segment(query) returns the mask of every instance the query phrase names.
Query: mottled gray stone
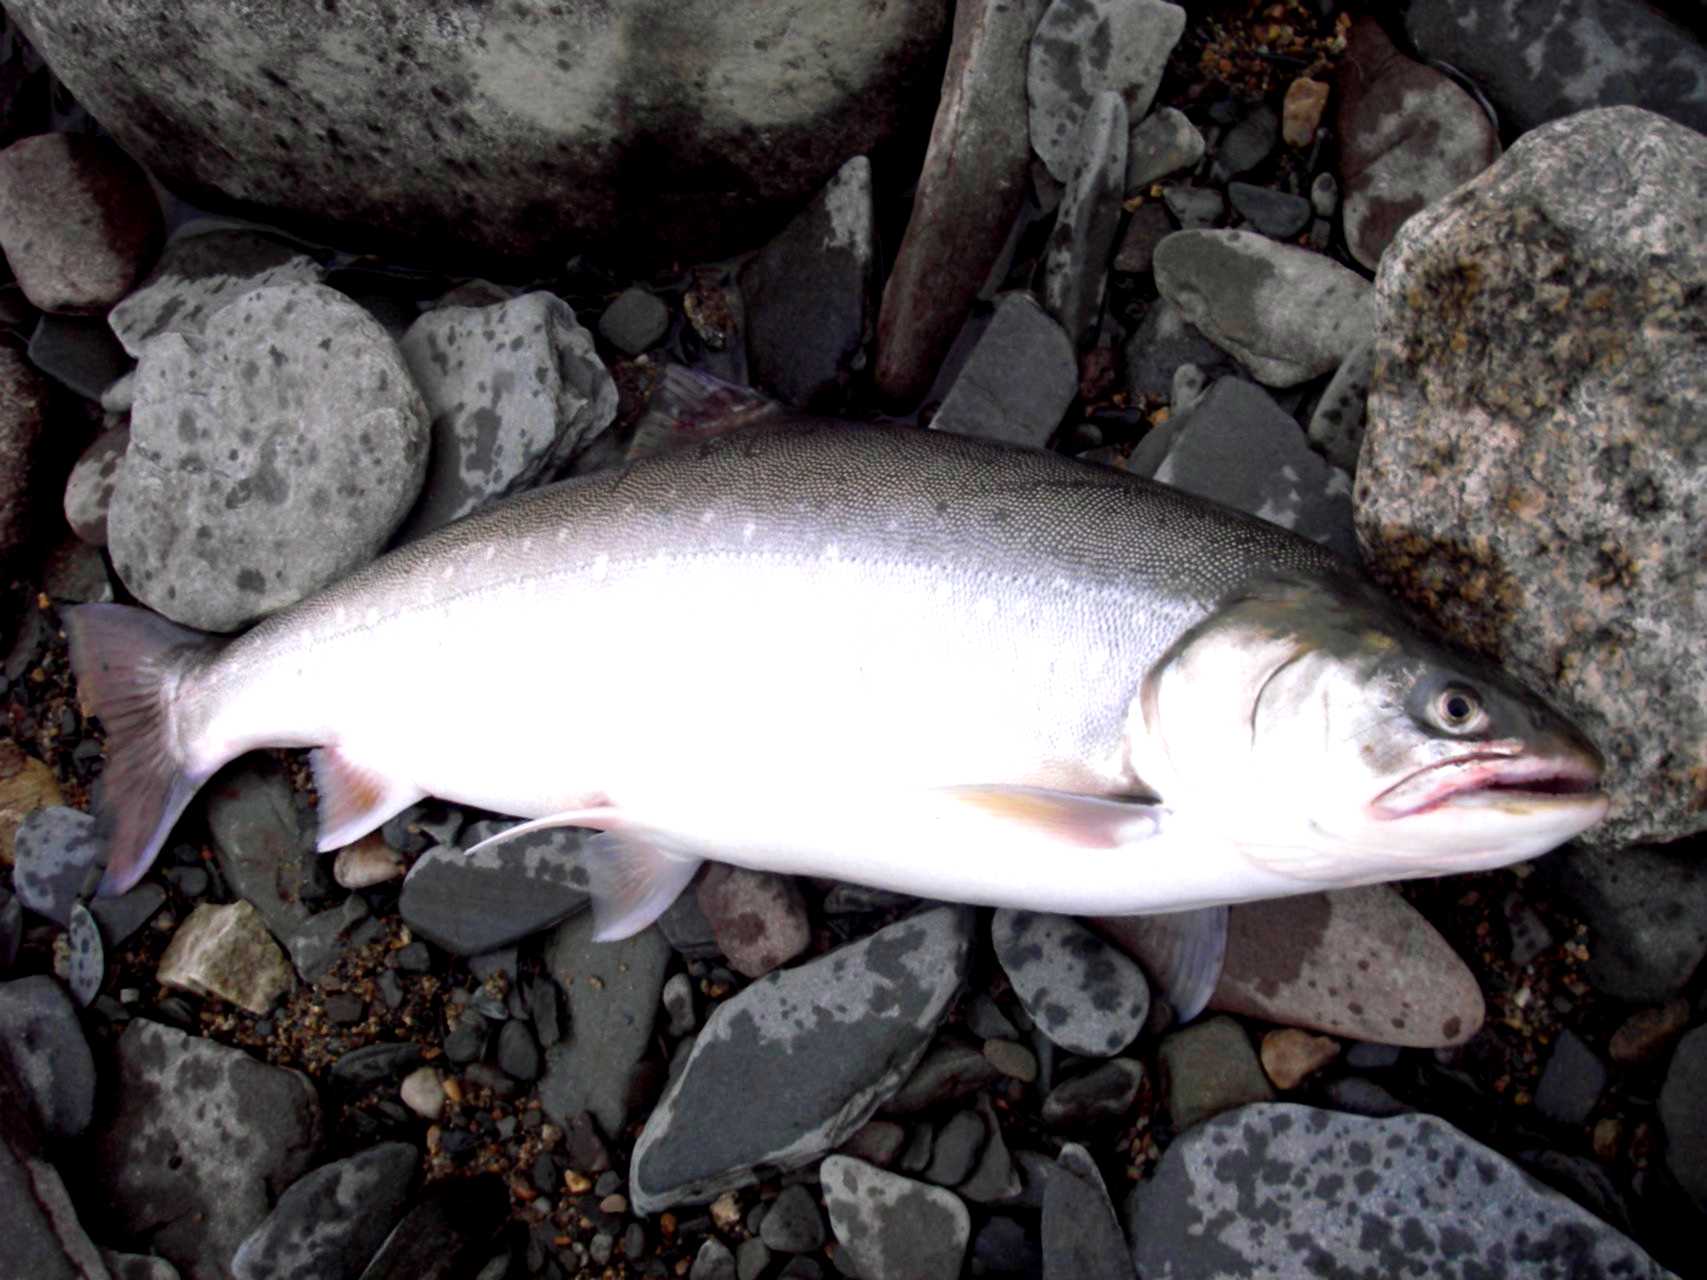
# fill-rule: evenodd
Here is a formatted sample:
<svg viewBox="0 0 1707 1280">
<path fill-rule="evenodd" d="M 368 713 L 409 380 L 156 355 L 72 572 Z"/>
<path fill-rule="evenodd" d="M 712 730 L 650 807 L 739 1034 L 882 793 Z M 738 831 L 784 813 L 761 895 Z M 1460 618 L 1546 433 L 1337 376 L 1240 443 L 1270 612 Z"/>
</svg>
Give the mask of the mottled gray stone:
<svg viewBox="0 0 1707 1280">
<path fill-rule="evenodd" d="M 579 324 L 569 305 L 548 292 L 536 291 L 489 307 L 439 307 L 418 317 L 398 345 L 425 403 L 431 422 L 431 455 L 420 497 L 399 536 L 406 540 L 425 534 L 498 498 L 555 478 L 615 418 L 617 387 L 595 353 L 593 335 Z"/>
<path fill-rule="evenodd" d="M 1164 204 L 1182 228 L 1188 230 L 1213 228 L 1223 220 L 1226 214 L 1226 199 L 1219 189 L 1175 184 L 1164 187 L 1162 197 Z"/>
<path fill-rule="evenodd" d="M 310 915 L 284 942 L 293 965 L 302 978 L 315 984 L 330 971 L 358 928 L 371 919 L 371 913 L 361 896 L 351 895 L 338 906 Z"/>
<path fill-rule="evenodd" d="M 1004 908 L 994 913 L 991 928 L 995 952 L 1025 1010 L 1049 1039 L 1067 1051 L 1093 1057 L 1109 1057 L 1129 1045 L 1141 1030 L 1150 1010 L 1149 988 L 1133 960 L 1071 918 Z"/>
<path fill-rule="evenodd" d="M 545 953 L 546 966 L 566 994 L 569 1035 L 546 1052 L 546 1070 L 538 1091 L 546 1112 L 562 1125 L 580 1112 L 591 1112 L 606 1133 L 617 1133 L 627 1118 L 630 1073 L 648 1048 L 671 948 L 661 932 L 653 926 L 618 942 L 593 942 L 594 921 L 587 912 L 558 927 Z"/>
<path fill-rule="evenodd" d="M 1370 1121 L 1293 1104 L 1271 1103 L 1240 1108 L 1181 1136 L 1167 1149 L 1155 1176 L 1139 1185 L 1131 1198 L 1127 1221 L 1138 1271 L 1146 1277 L 1263 1275 L 1278 1280 L 1303 1280 L 1326 1272 L 1391 1276 L 1423 1271 L 1433 1276 L 1462 1278 L 1496 1275 L 1511 1279 L 1661 1277 L 1668 1274 L 1626 1238 L 1571 1201 L 1533 1181 L 1508 1161 L 1437 1118 L 1417 1114 Z"/>
<path fill-rule="evenodd" d="M 1158 1055 L 1169 1113 L 1177 1130 L 1183 1131 L 1218 1113 L 1253 1102 L 1271 1100 L 1274 1094 L 1240 1023 L 1221 1015 L 1164 1037 Z"/>
<path fill-rule="evenodd" d="M 96 1081 L 94 1060 L 72 1004 L 59 984 L 45 975 L 33 975 L 0 985 L 0 1056 L 24 1093 L 34 1128 L 46 1139 L 63 1143 L 81 1135 L 93 1117 Z"/>
<path fill-rule="evenodd" d="M 1238 369 L 1235 361 L 1190 324 L 1181 310 L 1164 298 L 1158 300 L 1148 311 L 1124 351 L 1129 389 L 1136 395 L 1164 399 L 1171 397 L 1176 374 L 1183 366 L 1194 365 L 1209 379 Z"/>
<path fill-rule="evenodd" d="M 428 452 L 428 414 L 393 341 L 365 311 L 334 291 L 316 284 L 259 288 L 232 301 L 209 320 L 202 336 L 168 333 L 148 342 L 138 367 L 130 446 L 120 468 L 108 518 L 109 547 L 119 577 L 140 600 L 176 621 L 207 630 L 231 630 L 300 599 L 375 557 L 421 490 Z"/>
<path fill-rule="evenodd" d="M 1057 427 L 1078 389 L 1077 363 L 1072 341 L 1028 293 L 1008 293 L 998 300 L 994 315 L 931 424 L 935 429 L 1041 448 Z"/>
<path fill-rule="evenodd" d="M 88 446 L 75 464 L 67 481 L 63 502 L 63 507 L 67 522 L 80 539 L 94 546 L 105 546 L 107 515 L 120 463 L 129 443 L 129 426 L 126 422 L 105 431 Z"/>
<path fill-rule="evenodd" d="M 1129 119 L 1140 120 L 1147 112 L 1158 88 L 1165 63 L 1184 30 L 1185 10 L 1162 0 L 1053 0 L 1035 30 L 1030 45 L 1027 81 L 1032 146 L 1055 179 L 1067 182 L 1077 161 L 1080 129 L 1097 93 L 1110 89 L 1122 96 Z"/>
<path fill-rule="evenodd" d="M 99 993 L 105 977 L 105 946 L 94 916 L 83 902 L 75 902 L 70 909 L 66 933 L 67 961 L 67 986 L 74 1000 L 82 1007 L 90 1005 Z"/>
<path fill-rule="evenodd" d="M 1336 370 L 1313 413 L 1307 431 L 1310 442 L 1331 464 L 1349 475 L 1355 476 L 1363 436 L 1366 405 L 1374 367 L 1374 345 L 1372 339 L 1361 344 L 1344 359 Z"/>
<path fill-rule="evenodd" d="M 369 1261 L 403 1213 L 411 1193 L 420 1156 L 412 1144 L 391 1141 L 321 1167 L 297 1179 L 281 1196 L 267 1219 L 246 1238 L 230 1261 L 235 1280 L 308 1280 L 315 1277 L 354 1276 Z"/>
<path fill-rule="evenodd" d="M 1127 138 L 1127 115 L 1120 94 L 1106 89 L 1093 98 L 1085 114 L 1078 140 L 1078 157 L 1070 173 L 1043 263 L 1043 299 L 1046 310 L 1061 324 L 1069 339 L 1079 346 L 1091 332 L 1100 313 L 1110 258 L 1122 215 Z"/>
<path fill-rule="evenodd" d="M 24 907 L 63 926 L 68 924 L 71 906 L 89 885 L 91 869 L 102 863 L 104 851 L 96 831 L 96 820 L 90 815 L 60 805 L 28 813 L 18 827 L 14 840 L 13 888 Z"/>
<path fill-rule="evenodd" d="M 1409 219 L 1383 257 L 1377 284 L 1376 370 L 1354 499 L 1360 541 L 1374 575 L 1471 651 L 1496 654 L 1509 673 L 1541 689 L 1606 755 L 1610 814 L 1579 839 L 1600 849 L 1676 839 L 1707 827 L 1707 699 L 1707 647 L 1700 644 L 1702 566 L 1707 556 L 1707 344 L 1701 342 L 1698 299 L 1707 282 L 1707 137 L 1653 114 L 1626 107 L 1586 112 L 1525 134 L 1488 172 Z"/>
<path fill-rule="evenodd" d="M 631 1199 L 643 1213 L 683 1202 L 709 1200 L 724 1190 L 753 1183 L 764 1169 L 796 1168 L 844 1141 L 901 1084 L 918 1061 L 963 979 L 970 942 L 970 912 L 940 907 L 918 914 L 796 969 L 773 972 L 717 1007 L 696 1040 L 688 1063 L 651 1114 L 636 1146 L 630 1174 Z M 704 1126 L 703 1116 L 719 1114 L 719 1125 Z"/>
<path fill-rule="evenodd" d="M 613 300 L 599 316 L 598 329 L 601 336 L 626 355 L 637 356 L 660 342 L 668 332 L 670 321 L 670 308 L 653 294 L 639 287 L 630 287 Z"/>
<path fill-rule="evenodd" d="M 1142 1065 L 1129 1057 L 1117 1057 L 1097 1065 L 1088 1071 L 1060 1082 L 1044 1097 L 1041 1113 L 1045 1125 L 1053 1130 L 1075 1131 L 1119 1122 L 1133 1109 L 1144 1075 Z"/>
<path fill-rule="evenodd" d="M 760 1236 L 771 1250 L 789 1253 L 806 1253 L 815 1251 L 823 1246 L 826 1236 L 823 1218 L 811 1193 L 805 1186 L 795 1185 L 785 1188 L 768 1206 L 760 1227 Z"/>
<path fill-rule="evenodd" d="M 911 1280 L 957 1280 L 970 1234 L 970 1219 L 964 1204 L 952 1192 L 891 1173 L 846 1156 L 832 1155 L 825 1159 L 819 1175 L 831 1224 L 841 1250 L 846 1252 L 857 1274 L 863 1277 L 907 1277 Z"/>
<path fill-rule="evenodd" d="M 93 1184 L 102 1201 L 105 1228 L 166 1257 L 190 1280 L 225 1280 L 233 1252 L 267 1216 L 278 1188 L 287 1186 L 305 1171 L 320 1140 L 320 1110 L 312 1083 L 299 1073 L 265 1065 L 236 1050 L 140 1018 L 131 1022 L 117 1043 L 116 1109 L 109 1122 L 94 1135 Z"/>
<path fill-rule="evenodd" d="M 1235 211 L 1260 233 L 1281 240 L 1290 240 L 1302 233 L 1310 224 L 1313 212 L 1308 200 L 1303 197 L 1261 186 L 1240 182 L 1231 182 L 1228 188 L 1229 199 Z"/>
<path fill-rule="evenodd" d="M 522 835 L 471 855 L 451 845 L 434 845 L 415 862 L 404 881 L 399 902 L 400 915 L 415 933 L 457 955 L 476 955 L 502 947 L 559 923 L 586 906 L 588 877 L 583 861 L 589 832 L 571 828 L 558 828 Z M 469 834 L 485 835 L 485 827 Z"/>
<path fill-rule="evenodd" d="M 320 283 L 325 273 L 319 263 L 301 248 L 255 231 L 221 229 L 174 236 L 148 278 L 107 313 L 108 324 L 131 357 L 139 357 L 146 341 L 163 333 L 202 334 L 210 317 L 222 307 L 252 289 L 272 285 Z"/>
<path fill-rule="evenodd" d="M 666 982 L 662 990 L 662 1002 L 668 1018 L 668 1033 L 675 1037 L 685 1036 L 695 1029 L 697 1020 L 692 980 L 684 973 L 673 974 Z"/>
<path fill-rule="evenodd" d="M 804 896 L 792 877 L 714 863 L 701 875 L 695 893 L 729 967 L 748 978 L 757 978 L 802 954 L 811 942 L 811 929 Z"/>
<path fill-rule="evenodd" d="M 1278 387 L 1292 386 L 1333 370 L 1371 331 L 1374 318 L 1373 291 L 1366 280 L 1327 257 L 1248 232 L 1228 230 L 1182 231 L 1161 241 L 1155 252 L 1154 272 L 1158 290 L 1210 339 L 1238 358 L 1257 380 Z"/>
<path fill-rule="evenodd" d="M 1133 1280 L 1132 1258 L 1107 1189 L 1090 1154 L 1076 1143 L 1063 1144 L 1056 1163 L 1044 1184 L 1041 1220 L 1041 1238 L 1044 1280 Z"/>
<path fill-rule="evenodd" d="M 1183 113 L 1172 107 L 1162 107 L 1144 118 L 1132 117 L 1134 124 L 1129 138 L 1125 186 L 1128 194 L 1137 194 L 1160 179 L 1196 165 L 1206 152 L 1202 134 Z"/>
</svg>

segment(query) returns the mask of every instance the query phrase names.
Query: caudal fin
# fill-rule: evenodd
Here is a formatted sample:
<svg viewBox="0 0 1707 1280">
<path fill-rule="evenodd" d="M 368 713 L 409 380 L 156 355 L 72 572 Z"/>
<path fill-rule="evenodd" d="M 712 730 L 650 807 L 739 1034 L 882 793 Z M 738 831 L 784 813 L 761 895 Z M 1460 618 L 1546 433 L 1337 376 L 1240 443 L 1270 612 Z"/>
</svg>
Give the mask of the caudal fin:
<svg viewBox="0 0 1707 1280">
<path fill-rule="evenodd" d="M 91 604 L 66 609 L 65 620 L 71 659 L 85 708 L 102 720 L 107 736 L 98 829 L 105 837 L 107 856 L 100 892 L 107 895 L 125 892 L 144 874 L 205 776 L 190 777 L 170 735 L 171 697 L 179 677 L 204 659 L 219 643 L 201 633 L 178 626 L 146 610 L 111 604 Z"/>
</svg>

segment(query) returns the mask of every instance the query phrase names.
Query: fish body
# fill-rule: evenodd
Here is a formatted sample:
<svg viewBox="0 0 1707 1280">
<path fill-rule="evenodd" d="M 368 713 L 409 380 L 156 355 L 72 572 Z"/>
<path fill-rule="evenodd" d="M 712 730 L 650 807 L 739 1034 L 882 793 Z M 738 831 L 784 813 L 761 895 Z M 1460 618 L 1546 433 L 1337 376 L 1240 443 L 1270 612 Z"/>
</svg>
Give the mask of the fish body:
<svg viewBox="0 0 1707 1280">
<path fill-rule="evenodd" d="M 223 644 L 122 606 L 83 606 L 68 621 L 74 666 L 109 733 L 110 891 L 140 876 L 197 786 L 227 760 L 258 746 L 312 746 L 324 849 L 347 843 L 426 794 L 533 820 L 605 829 L 612 867 L 600 929 L 610 936 L 644 926 L 707 858 L 782 871 L 809 872 L 962 901 L 1111 914 L 1174 909 L 1514 861 L 1564 841 L 1605 811 L 1594 750 L 1532 693 L 1423 637 L 1332 553 L 1286 531 L 1163 486 L 1061 457 L 906 427 L 789 418 L 507 500 L 417 541 Z"/>
</svg>

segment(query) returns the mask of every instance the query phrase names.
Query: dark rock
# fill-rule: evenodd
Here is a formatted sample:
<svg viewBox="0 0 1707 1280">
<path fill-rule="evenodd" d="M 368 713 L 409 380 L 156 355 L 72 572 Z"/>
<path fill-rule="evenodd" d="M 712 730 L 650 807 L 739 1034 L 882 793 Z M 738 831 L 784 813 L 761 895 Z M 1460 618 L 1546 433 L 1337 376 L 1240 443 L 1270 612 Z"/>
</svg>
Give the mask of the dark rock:
<svg viewBox="0 0 1707 1280">
<path fill-rule="evenodd" d="M 1165 1037 L 1158 1055 L 1167 1093 L 1168 1109 L 1177 1130 L 1184 1131 L 1206 1119 L 1248 1103 L 1269 1101 L 1274 1095 L 1242 1027 L 1232 1017 L 1216 1017 Z"/>
<path fill-rule="evenodd" d="M 413 1145 L 387 1142 L 299 1177 L 283 1194 L 264 1222 L 242 1243 L 231 1260 L 231 1272 L 239 1280 L 285 1280 L 296 1277 L 353 1276 L 369 1261 L 402 1215 L 414 1184 L 419 1155 Z"/>
<path fill-rule="evenodd" d="M 538 1077 L 541 1065 L 540 1047 L 526 1024 L 516 1019 L 505 1023 L 499 1034 L 497 1053 L 497 1066 L 507 1074 L 519 1081 L 531 1081 Z"/>
<path fill-rule="evenodd" d="M 1122 235 L 1113 260 L 1113 270 L 1131 274 L 1147 274 L 1152 270 L 1154 249 L 1174 228 L 1163 205 L 1148 200 L 1133 212 Z"/>
<path fill-rule="evenodd" d="M 286 945 L 312 912 L 301 898 L 315 856 L 313 835 L 282 766 L 270 755 L 248 755 L 221 770 L 202 790 L 200 798 L 220 872 L 232 892 L 258 909 L 272 934 Z"/>
<path fill-rule="evenodd" d="M 977 1047 L 951 1042 L 936 1045 L 925 1055 L 905 1082 L 883 1105 L 884 1114 L 908 1115 L 923 1111 L 966 1097 L 1002 1079 L 1000 1069 Z"/>
<path fill-rule="evenodd" d="M 1260 186 L 1239 182 L 1229 183 L 1228 196 L 1235 211 L 1261 233 L 1279 240 L 1290 240 L 1303 232 L 1310 224 L 1313 215 L 1309 201 L 1302 197 Z"/>
<path fill-rule="evenodd" d="M 667 305 L 654 295 L 639 287 L 631 287 L 615 298 L 599 317 L 598 328 L 600 335 L 627 356 L 637 356 L 659 343 L 669 330 L 670 311 Z"/>
<path fill-rule="evenodd" d="M 1078 390 L 1077 364 L 1072 341 L 1027 293 L 1009 293 L 998 300 L 995 314 L 949 391 L 932 424 L 935 429 L 1040 448 L 1054 432 Z"/>
<path fill-rule="evenodd" d="M 1659 1113 L 1666 1137 L 1666 1165 L 1699 1210 L 1707 1211 L 1707 1027 L 1698 1027 L 1683 1037 L 1672 1057 L 1659 1100 Z"/>
<path fill-rule="evenodd" d="M 1534 1106 L 1538 1113 L 1560 1124 L 1580 1127 L 1587 1119 L 1607 1084 L 1607 1068 L 1575 1033 L 1566 1028 L 1555 1042 L 1535 1091 Z"/>
<path fill-rule="evenodd" d="M 80 901 L 71 905 L 66 936 L 68 954 L 67 985 L 78 1006 L 87 1007 L 98 995 L 105 976 L 105 950 L 100 931 L 91 912 Z"/>
<path fill-rule="evenodd" d="M 1065 1144 L 1044 1188 L 1041 1224 L 1041 1241 L 1044 1280 L 1133 1280 L 1132 1261 L 1115 1210 L 1094 1161 L 1082 1146 Z"/>
<path fill-rule="evenodd" d="M 978 1097 L 978 1114 L 982 1120 L 986 1138 L 976 1164 L 970 1176 L 958 1183 L 957 1190 L 963 1198 L 976 1204 L 1007 1203 L 1017 1200 L 1022 1190 L 1021 1180 L 1005 1141 L 997 1115 L 986 1094 Z"/>
<path fill-rule="evenodd" d="M 957 1113 L 938 1129 L 933 1140 L 930 1162 L 921 1173 L 926 1181 L 945 1186 L 956 1186 L 970 1175 L 987 1139 L 986 1129 L 982 1118 L 976 1111 L 966 1110 Z"/>
<path fill-rule="evenodd" d="M 957 1280 L 970 1235 L 970 1219 L 964 1205 L 952 1192 L 889 1173 L 846 1156 L 832 1155 L 824 1160 L 820 1176 L 831 1225 L 840 1247 L 860 1276 L 905 1276 L 919 1280 Z"/>
<path fill-rule="evenodd" d="M 971 1244 L 972 1275 L 1042 1277 L 1043 1259 L 1040 1246 L 1033 1233 L 1028 1233 L 1026 1227 L 1013 1217 L 994 1215 L 986 1219 L 973 1236 Z"/>
<path fill-rule="evenodd" d="M 1177 372 L 1185 365 L 1197 366 L 1207 378 L 1237 371 L 1237 363 L 1190 324 L 1178 307 L 1161 298 L 1149 310 L 1124 350 L 1129 390 L 1139 396 L 1161 399 L 1170 398 Z M 1165 451 L 1156 455 L 1158 464 Z"/>
<path fill-rule="evenodd" d="M 461 1066 L 477 1061 L 484 1057 L 491 1038 L 490 1027 L 484 1015 L 473 1009 L 465 1009 L 457 1018 L 454 1026 L 443 1042 L 443 1050 L 447 1059 L 454 1064 Z"/>
<path fill-rule="evenodd" d="M 1097 1065 L 1090 1070 L 1057 1084 L 1044 1099 L 1041 1113 L 1044 1124 L 1053 1130 L 1077 1131 L 1119 1122 L 1131 1111 L 1143 1080 L 1143 1069 L 1140 1063 L 1130 1058 L 1118 1057 Z"/>
<path fill-rule="evenodd" d="M 139 883 L 130 890 L 116 897 L 94 899 L 88 908 L 100 930 L 100 936 L 108 947 L 116 949 L 128 940 L 157 914 L 166 901 L 166 892 L 159 884 Z"/>
<path fill-rule="evenodd" d="M 509 1194 L 503 1182 L 491 1176 L 468 1179 L 449 1179 L 431 1186 L 393 1229 L 381 1247 L 359 1276 L 359 1280 L 460 1280 L 484 1255 L 508 1216 Z"/>
<path fill-rule="evenodd" d="M 737 1280 L 737 1266 L 735 1256 L 726 1245 L 714 1237 L 707 1237 L 700 1246 L 688 1273 L 688 1280 Z"/>
<path fill-rule="evenodd" d="M 1162 107 L 1142 118 L 1134 116 L 1128 148 L 1128 165 L 1125 184 L 1128 194 L 1140 194 L 1154 182 L 1197 165 L 1205 153 L 1204 137 L 1183 113 L 1173 107 Z"/>
<path fill-rule="evenodd" d="M 1280 140 L 1281 116 L 1270 106 L 1264 104 L 1244 117 L 1222 138 L 1214 153 L 1214 173 L 1223 180 L 1237 177 L 1259 167 L 1273 152 Z"/>
<path fill-rule="evenodd" d="M 1135 962 L 1071 918 L 1001 908 L 994 915 L 991 928 L 995 951 L 1025 1010 L 1051 1040 L 1067 1051 L 1095 1057 L 1108 1057 L 1129 1045 L 1143 1026 L 1149 1010 L 1149 988 Z"/>
<path fill-rule="evenodd" d="M 1609 851 L 1568 849 L 1541 864 L 1543 876 L 1583 917 L 1594 935 L 1587 975 L 1591 982 L 1605 993 L 1630 1002 L 1660 1002 L 1680 992 L 1707 955 L 1707 863 L 1688 849 L 1637 847 Z"/>
<path fill-rule="evenodd" d="M 787 1253 L 803 1253 L 814 1252 L 823 1246 L 826 1236 L 823 1219 L 816 1202 L 806 1187 L 796 1185 L 785 1188 L 769 1206 L 760 1227 L 760 1237 L 771 1250 Z"/>
<path fill-rule="evenodd" d="M 888 1168 L 900 1154 L 907 1140 L 907 1131 L 901 1124 L 885 1120 L 871 1120 L 864 1125 L 839 1146 L 839 1152 L 882 1168 Z"/>
<path fill-rule="evenodd" d="M 505 946 L 563 921 L 587 904 L 587 873 L 582 861 L 589 833 L 579 829 L 560 828 L 524 835 L 470 855 L 451 845 L 434 846 L 417 860 L 405 879 L 399 903 L 400 913 L 413 932 L 457 955 L 475 955 Z"/>
<path fill-rule="evenodd" d="M 49 1163 L 23 1151 L 15 1151 L 10 1142 L 0 1142 L 0 1231 L 4 1232 L 7 1273 L 30 1280 L 106 1280 L 109 1274 L 100 1255 L 78 1221 L 76 1210 L 58 1173 Z"/>
<path fill-rule="evenodd" d="M 34 1128 L 49 1142 L 65 1142 L 82 1135 L 93 1117 L 96 1081 L 94 1061 L 73 1005 L 57 982 L 43 974 L 0 984 L 0 1060 L 22 1088 Z"/>
<path fill-rule="evenodd" d="M 399 1079 L 422 1064 L 424 1058 L 420 1046 L 411 1043 L 371 1044 L 341 1055 L 330 1069 L 330 1079 L 334 1083 L 352 1090 L 362 1089 L 389 1079 Z"/>
<path fill-rule="evenodd" d="M 1331 464 L 1354 476 L 1363 437 L 1366 405 L 1374 364 L 1374 342 L 1367 341 L 1348 354 L 1335 371 L 1312 416 L 1307 432 L 1311 443 Z"/>
<path fill-rule="evenodd" d="M 287 941 L 287 949 L 293 964 L 307 982 L 318 982 L 332 968 L 346 947 L 354 941 L 352 935 L 368 921 L 371 913 L 365 901 L 353 894 L 338 907 L 317 913 L 301 923 Z"/>
<path fill-rule="evenodd" d="M 1188 230 L 1213 228 L 1220 224 L 1226 213 L 1226 201 L 1220 190 L 1182 185 L 1169 185 L 1162 190 L 1163 203 L 1181 228 Z"/>
<path fill-rule="evenodd" d="M 47 383 L 13 346 L 0 348 L 0 561 L 23 549 L 39 533 L 48 505 L 39 492 L 55 480 L 45 473 L 44 449 L 54 443 L 44 433 L 48 410 L 49 390 Z"/>
<path fill-rule="evenodd" d="M 553 979 L 544 976 L 527 979 L 524 988 L 528 1014 L 532 1021 L 539 1045 L 547 1048 L 559 1042 L 564 1034 L 561 991 Z"/>
<path fill-rule="evenodd" d="M 42 315 L 32 334 L 27 351 L 30 363 L 47 376 L 86 400 L 101 401 L 110 388 L 131 370 L 131 361 L 103 321 L 90 317 Z"/>
</svg>

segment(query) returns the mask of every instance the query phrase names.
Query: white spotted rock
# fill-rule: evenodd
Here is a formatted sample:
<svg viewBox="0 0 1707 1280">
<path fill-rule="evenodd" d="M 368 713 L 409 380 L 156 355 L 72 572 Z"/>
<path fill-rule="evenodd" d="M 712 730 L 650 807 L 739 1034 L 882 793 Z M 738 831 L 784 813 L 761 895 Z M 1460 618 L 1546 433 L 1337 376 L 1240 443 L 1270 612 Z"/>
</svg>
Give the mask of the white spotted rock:
<svg viewBox="0 0 1707 1280">
<path fill-rule="evenodd" d="M 130 433 L 128 422 L 123 422 L 104 431 L 87 447 L 74 466 L 67 482 L 64 498 L 64 510 L 67 522 L 76 535 L 86 543 L 97 547 L 106 545 L 108 513 L 120 466 L 129 445 Z"/>
<path fill-rule="evenodd" d="M 1119 94 L 1106 90 L 1096 96 L 1084 118 L 1079 141 L 1080 155 L 1067 185 L 1044 260 L 1044 305 L 1075 343 L 1082 346 L 1099 318 L 1111 255 L 1121 221 L 1128 136 L 1126 109 Z"/>
<path fill-rule="evenodd" d="M 1093 1057 L 1110 1057 L 1134 1041 L 1149 1013 L 1150 993 L 1142 972 L 1130 958 L 1071 918 L 1004 908 L 995 912 L 990 929 L 996 955 L 1026 1011 L 1049 1039 L 1067 1051 Z"/>
<path fill-rule="evenodd" d="M 231 1271 L 236 1280 L 315 1280 L 320 1277 L 358 1275 L 406 1209 L 420 1156 L 413 1144 L 391 1141 L 321 1167 L 299 1178 L 286 1190 L 264 1222 L 242 1243 L 231 1260 Z"/>
<path fill-rule="evenodd" d="M 970 1218 L 964 1203 L 951 1191 L 886 1171 L 853 1157 L 833 1154 L 822 1162 L 820 1180 L 835 1239 L 860 1277 L 906 1277 L 910 1280 L 957 1280 L 970 1236 Z"/>
</svg>

